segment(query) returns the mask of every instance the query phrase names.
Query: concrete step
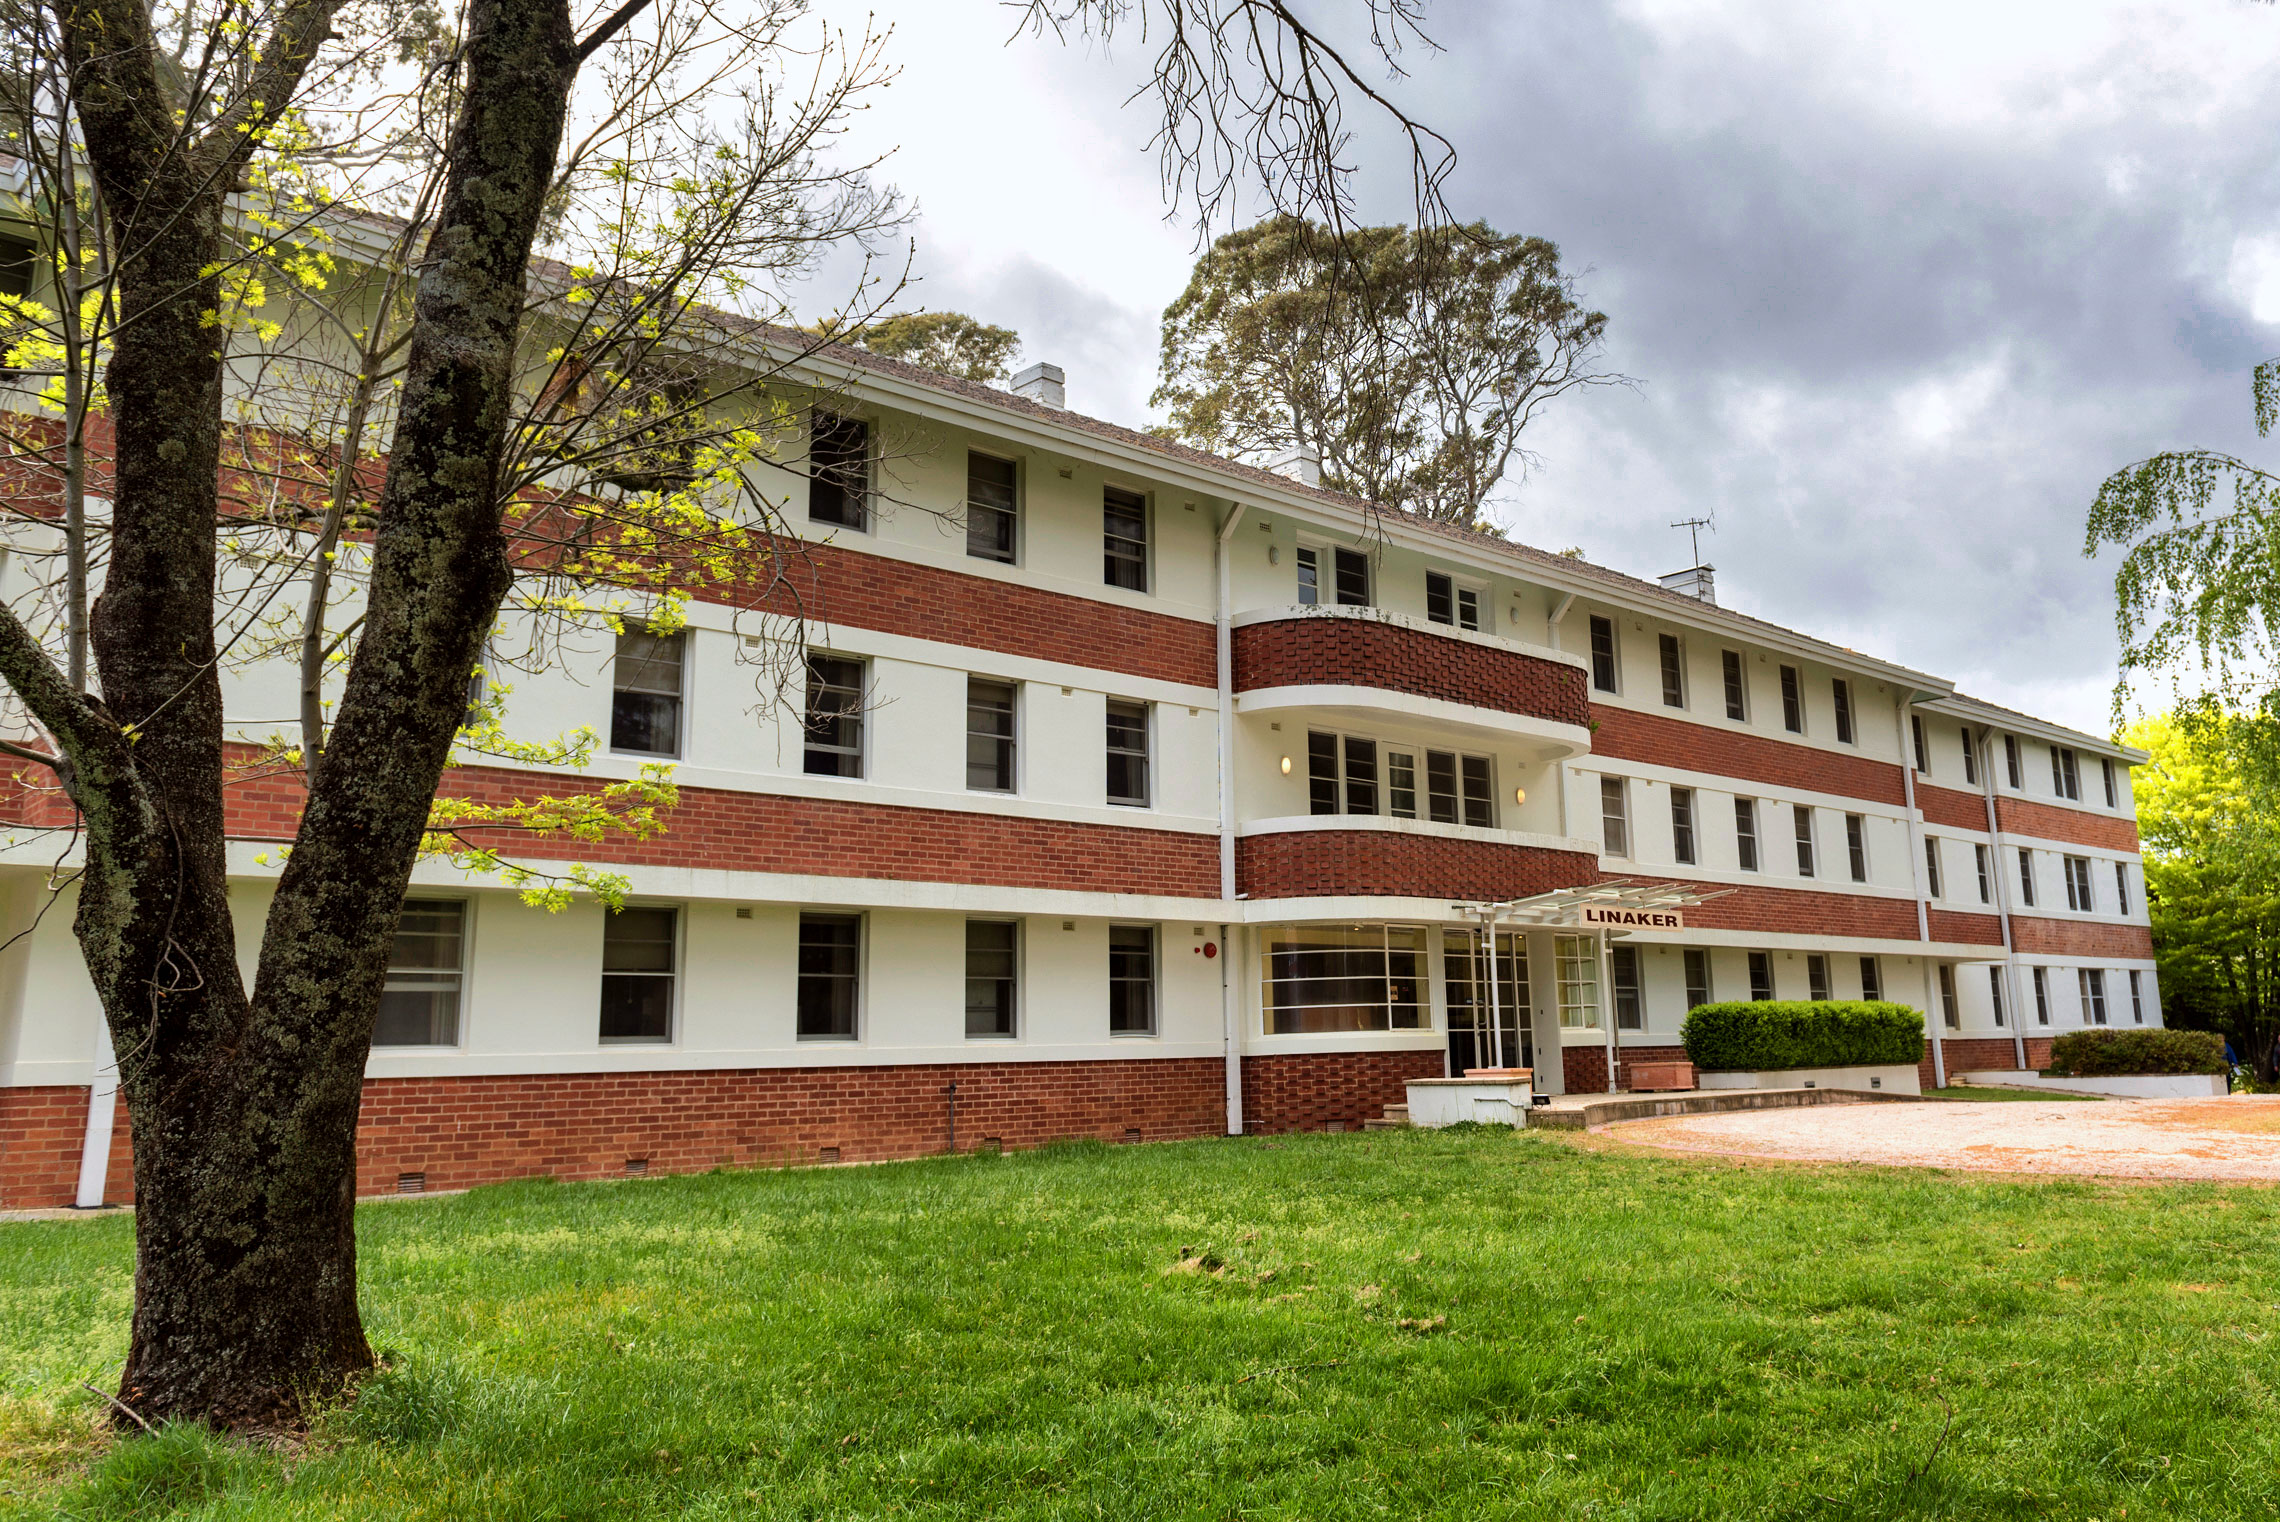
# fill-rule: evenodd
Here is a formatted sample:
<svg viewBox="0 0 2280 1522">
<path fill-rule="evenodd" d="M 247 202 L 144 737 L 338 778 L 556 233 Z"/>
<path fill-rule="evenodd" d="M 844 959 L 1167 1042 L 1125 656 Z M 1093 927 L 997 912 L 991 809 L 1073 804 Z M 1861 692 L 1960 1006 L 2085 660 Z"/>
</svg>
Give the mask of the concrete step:
<svg viewBox="0 0 2280 1522">
<path fill-rule="evenodd" d="M 1363 1130 L 1384 1130 L 1409 1128 L 1411 1123 L 1407 1104 L 1390 1104 L 1383 1107 L 1381 1118 L 1363 1121 Z"/>
<path fill-rule="evenodd" d="M 1589 1097 L 1566 1096 L 1550 1105 L 1530 1108 L 1527 1123 L 1531 1129 L 1591 1130 L 1626 1121 L 1674 1116 L 1829 1104 L 1919 1102 L 1922 1096 L 1828 1088 L 1725 1090 Z"/>
</svg>

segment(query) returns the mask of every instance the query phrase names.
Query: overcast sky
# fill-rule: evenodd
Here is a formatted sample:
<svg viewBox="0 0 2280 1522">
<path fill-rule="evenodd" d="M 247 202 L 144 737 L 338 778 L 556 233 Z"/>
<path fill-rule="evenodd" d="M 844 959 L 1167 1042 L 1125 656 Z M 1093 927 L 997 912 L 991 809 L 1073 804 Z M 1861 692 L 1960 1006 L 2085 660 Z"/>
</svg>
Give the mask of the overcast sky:
<svg viewBox="0 0 2280 1522">
<path fill-rule="evenodd" d="M 1528 435 L 1542 466 L 1503 494 L 1496 513 L 1520 540 L 1649 576 L 1689 563 L 1682 517 L 1715 516 L 1707 547 L 1725 604 L 1948 677 L 1971 693 L 2102 733 L 2115 669 L 2110 560 L 2081 557 L 2083 513 L 2108 472 L 2157 448 L 2194 443 L 2253 450 L 2248 371 L 2280 348 L 2280 9 L 2239 0 L 1939 0 L 1831 5 L 1824 0 L 1440 0 L 1427 19 L 1442 54 L 1413 53 L 1395 95 L 1454 142 L 1461 162 L 1449 199 L 1459 215 L 1555 240 L 1611 322 L 1608 364 L 1642 384 L 1568 398 Z M 1009 34 L 1012 14 L 989 0 L 874 0 L 902 75 L 858 124 L 852 148 L 896 151 L 884 174 L 917 201 L 918 306 L 962 310 L 1022 332 L 1025 357 L 1063 365 L 1072 407 L 1129 424 L 1149 421 L 1159 315 L 1193 264 L 1193 226 L 1165 217 L 1145 104 L 1123 104 L 1146 55 L 1133 35 L 1110 55 Z M 1364 143 L 1363 214 L 1402 220 L 1410 184 Z"/>
</svg>

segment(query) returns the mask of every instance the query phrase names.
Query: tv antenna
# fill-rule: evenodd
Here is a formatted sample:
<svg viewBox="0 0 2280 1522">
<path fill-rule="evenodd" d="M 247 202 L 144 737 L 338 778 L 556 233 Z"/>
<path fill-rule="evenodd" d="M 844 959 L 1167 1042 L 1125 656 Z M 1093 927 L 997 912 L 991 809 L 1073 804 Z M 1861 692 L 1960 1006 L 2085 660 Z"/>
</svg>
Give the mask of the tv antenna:
<svg viewBox="0 0 2280 1522">
<path fill-rule="evenodd" d="M 1693 562 L 1697 567 L 1702 564 L 1699 546 L 1699 533 L 1705 529 L 1715 532 L 1714 518 L 1707 516 L 1686 519 L 1671 523 L 1670 527 L 1687 527 L 1690 531 L 1690 540 L 1693 552 Z"/>
</svg>

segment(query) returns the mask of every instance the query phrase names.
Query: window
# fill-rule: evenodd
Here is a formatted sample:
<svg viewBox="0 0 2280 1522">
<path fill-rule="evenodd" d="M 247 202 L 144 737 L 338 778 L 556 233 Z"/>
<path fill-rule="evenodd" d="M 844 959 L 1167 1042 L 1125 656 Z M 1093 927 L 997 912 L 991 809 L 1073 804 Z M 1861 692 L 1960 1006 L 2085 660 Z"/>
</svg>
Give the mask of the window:
<svg viewBox="0 0 2280 1522">
<path fill-rule="evenodd" d="M 1967 784 L 1977 786 L 1980 782 L 1977 753 L 1972 734 L 1969 728 L 1960 729 L 1961 750 L 1964 776 Z"/>
<path fill-rule="evenodd" d="M 2111 759 L 2101 757 L 2100 762 L 2105 806 L 2110 809 L 2118 808 L 2118 799 L 2115 768 Z"/>
<path fill-rule="evenodd" d="M 1450 1037 L 1449 1061 L 1452 1072 L 1461 1074 L 1471 1067 L 1494 1065 L 1518 1066 L 1525 1062 L 1532 1022 L 1525 938 L 1505 931 L 1496 937 L 1496 987 L 1493 994 L 1487 983 L 1486 957 L 1482 956 L 1478 932 L 1451 930 L 1443 932 L 1444 978 Z"/>
<path fill-rule="evenodd" d="M 678 914 L 676 908 L 630 906 L 605 916 L 599 1035 L 603 1043 L 662 1043 L 671 1040 Z"/>
<path fill-rule="evenodd" d="M 1311 606 L 1319 605 L 1321 598 L 1319 552 L 1312 546 L 1300 545 L 1295 552 L 1296 574 L 1300 605 Z"/>
<path fill-rule="evenodd" d="M 1753 951 L 1748 953 L 1748 964 L 1751 1000 L 1758 1001 L 1771 1000 L 1774 996 L 1774 983 L 1772 958 L 1769 952 Z"/>
<path fill-rule="evenodd" d="M 1454 823 L 1458 816 L 1457 778 L 1454 755 L 1443 752 L 1427 752 L 1427 770 L 1429 817 L 1435 822 Z"/>
<path fill-rule="evenodd" d="M 1108 485 L 1103 495 L 1104 584 L 1139 592 L 1149 590 L 1149 549 L 1147 500 L 1143 495 Z"/>
<path fill-rule="evenodd" d="M 1389 750 L 1386 754 L 1388 812 L 1393 818 L 1417 819 L 1416 760 L 1414 754 Z"/>
<path fill-rule="evenodd" d="M 1864 1001 L 1881 1001 L 1884 995 L 1879 958 L 1873 955 L 1864 955 L 1859 958 L 1859 962 Z"/>
<path fill-rule="evenodd" d="M 1379 747 L 1374 740 L 1316 731 L 1308 734 L 1310 812 L 1319 815 L 1350 814 L 1375 815 L 1378 811 L 1379 781 Z M 1447 802 L 1448 822 L 1455 822 L 1454 773 L 1453 758 L 1441 757 L 1450 763 L 1450 797 Z"/>
<path fill-rule="evenodd" d="M 968 690 L 966 752 L 966 786 L 972 790 L 1011 792 L 1015 787 L 1015 714 L 1016 690 L 1012 684 L 969 676 Z"/>
<path fill-rule="evenodd" d="M 1941 963 L 1936 970 L 1944 1024 L 1950 1029 L 1960 1029 L 1960 1011 L 1953 964 Z"/>
<path fill-rule="evenodd" d="M 1973 847 L 1979 899 L 1983 904 L 1993 903 L 1990 847 L 1982 843 L 1974 843 Z"/>
<path fill-rule="evenodd" d="M 2033 856 L 2030 849 L 2022 847 L 2018 851 L 2018 864 L 2021 883 L 2021 905 L 2032 909 L 2036 904 L 2036 894 Z"/>
<path fill-rule="evenodd" d="M 860 778 L 863 774 L 863 662 L 810 652 L 808 662 L 805 714 L 804 770 L 807 774 Z"/>
<path fill-rule="evenodd" d="M 1369 558 L 1362 551 L 1340 548 L 1334 551 L 1334 591 L 1337 604 L 1343 606 L 1366 606 L 1371 604 Z"/>
<path fill-rule="evenodd" d="M 1815 849 L 1812 808 L 1802 805 L 1792 807 L 1798 874 L 1808 878 L 1815 876 Z"/>
<path fill-rule="evenodd" d="M 1911 714 L 1910 721 L 1915 768 L 1920 775 L 1929 776 L 1931 772 L 1930 755 L 1925 728 L 1920 715 Z"/>
<path fill-rule="evenodd" d="M 1469 756 L 1460 757 L 1459 764 L 1463 790 L 1464 822 L 1468 827 L 1493 828 L 1495 821 L 1489 757 Z"/>
<path fill-rule="evenodd" d="M 1603 837 L 1603 851 L 1608 855 L 1623 858 L 1630 857 L 1627 816 L 1627 798 L 1624 778 L 1602 777 L 1600 788 L 1602 805 Z"/>
<path fill-rule="evenodd" d="M 1014 921 L 970 919 L 965 922 L 965 999 L 966 1035 L 970 1038 L 1011 1038 L 1016 1032 L 1016 977 L 1018 926 Z"/>
<path fill-rule="evenodd" d="M 1759 871 L 1758 843 L 1755 799 L 1735 798 L 1735 811 L 1738 860 L 1741 869 L 1747 871 Z"/>
<path fill-rule="evenodd" d="M 1865 841 L 1865 821 L 1863 816 L 1849 813 L 1846 817 L 1847 845 L 1851 880 L 1857 883 L 1868 882 L 1868 870 Z"/>
<path fill-rule="evenodd" d="M 2024 786 L 2020 747 L 2015 736 L 2005 735 L 2004 742 L 2006 769 L 2009 786 L 2016 791 L 2023 790 Z"/>
<path fill-rule="evenodd" d="M 1924 843 L 1927 896 L 1936 900 L 1943 897 L 1940 866 L 1941 858 L 1938 838 L 1926 836 Z"/>
<path fill-rule="evenodd" d="M 2050 1014 L 2047 969 L 2039 966 L 2032 968 L 2031 979 L 2036 1008 L 2037 1024 L 2043 1026 L 2050 1025 Z"/>
<path fill-rule="evenodd" d="M 2075 753 L 2072 749 L 2053 745 L 2051 749 L 2054 791 L 2057 796 L 2075 801 L 2080 800 L 2079 774 Z"/>
<path fill-rule="evenodd" d="M 1738 722 L 1746 722 L 1747 714 L 1745 667 L 1741 656 L 1737 651 L 1722 651 L 1723 680 L 1726 712 L 1728 719 Z"/>
<path fill-rule="evenodd" d="M 372 1038 L 374 1047 L 458 1045 L 464 973 L 465 903 L 451 900 L 409 899 L 403 904 L 389 959 Z"/>
<path fill-rule="evenodd" d="M 1674 786 L 1671 791 L 1672 830 L 1675 860 L 1682 864 L 1695 864 L 1697 860 L 1694 827 L 1694 789 Z"/>
<path fill-rule="evenodd" d="M 2079 912 L 2091 912 L 2095 911 L 2090 863 L 2087 858 L 2070 856 L 2061 858 L 2067 886 L 2068 909 Z"/>
<path fill-rule="evenodd" d="M 656 634 L 629 628 L 618 635 L 613 670 L 611 749 L 618 752 L 666 756 L 678 755 L 681 722 L 684 633 Z"/>
<path fill-rule="evenodd" d="M 1674 635 L 1665 633 L 1658 636 L 1662 700 L 1667 707 L 1681 708 L 1685 707 L 1684 673 L 1682 653 L 1679 639 Z"/>
<path fill-rule="evenodd" d="M 2108 1023 L 2104 974 L 2103 969 L 2078 969 L 2078 979 L 2082 1005 L 2087 1023 L 2102 1026 Z"/>
<path fill-rule="evenodd" d="M 1836 738 L 1840 743 L 1849 744 L 1855 743 L 1854 723 L 1849 682 L 1844 679 L 1832 679 L 1832 696 Z"/>
<path fill-rule="evenodd" d="M 1153 925 L 1112 925 L 1109 929 L 1109 1030 L 1114 1035 L 1155 1035 L 1157 1027 L 1156 1002 L 1156 964 L 1157 930 Z"/>
<path fill-rule="evenodd" d="M 1149 704 L 1110 699 L 1106 705 L 1106 798 L 1110 804 L 1145 808 L 1150 803 Z"/>
<path fill-rule="evenodd" d="M 1344 758 L 1344 813 L 1374 816 L 1378 811 L 1378 748 L 1374 740 L 1343 736 Z"/>
<path fill-rule="evenodd" d="M 1477 588 L 1459 586 L 1456 593 L 1458 625 L 1463 629 L 1477 631 L 1481 629 L 1481 594 Z"/>
<path fill-rule="evenodd" d="M 1612 1000 L 1619 1029 L 1636 1030 L 1643 1028 L 1643 1004 L 1638 947 L 1631 945 L 1617 945 L 1609 949 Z"/>
<path fill-rule="evenodd" d="M 1594 937 L 1561 935 L 1554 938 L 1555 967 L 1560 1023 L 1563 1029 L 1596 1029 L 1600 1027 L 1598 942 Z"/>
<path fill-rule="evenodd" d="M 1990 997 L 1994 1026 L 2002 1029 L 2006 1024 L 2006 1012 L 2004 1003 L 2003 970 L 1997 965 L 1988 968 Z"/>
<path fill-rule="evenodd" d="M 1451 576 L 1440 572 L 1427 572 L 1425 580 L 1426 610 L 1429 621 L 1452 626 L 1455 622 L 1454 585 Z"/>
<path fill-rule="evenodd" d="M 1806 731 L 1802 701 L 1800 675 L 1797 668 L 1784 665 L 1779 670 L 1784 729 L 1791 733 L 1802 735 Z"/>
<path fill-rule="evenodd" d="M 1688 1010 L 1713 1001 L 1710 958 L 1707 950 L 1691 948 L 1684 950 L 1682 955 L 1686 1002 Z"/>
<path fill-rule="evenodd" d="M 1807 957 L 1808 987 L 1808 999 L 1818 1002 L 1829 1001 L 1832 997 L 1829 964 L 1826 954 L 1809 953 Z"/>
<path fill-rule="evenodd" d="M 862 917 L 854 915 L 802 913 L 798 926 L 796 1034 L 800 1040 L 850 1040 L 856 1037 Z"/>
<path fill-rule="evenodd" d="M 1265 1024 L 1270 1035 L 1425 1028 L 1424 933 L 1413 927 L 1311 925 L 1273 928 L 1266 933 L 1263 960 Z"/>
<path fill-rule="evenodd" d="M 870 426 L 865 420 L 841 417 L 818 411 L 813 415 L 810 451 L 810 484 L 809 515 L 811 521 L 861 531 L 867 529 L 870 488 Z"/>
<path fill-rule="evenodd" d="M 1589 618 L 1589 632 L 1593 685 L 1596 690 L 1612 693 L 1618 692 L 1617 650 L 1615 628 L 1612 620 L 1603 616 L 1594 615 Z"/>
<path fill-rule="evenodd" d="M 1011 564 L 1016 560 L 1016 465 L 1011 461 L 969 452 L 967 506 L 967 552 L 970 557 Z"/>
<path fill-rule="evenodd" d="M 2142 1025 L 2144 1021 L 2144 1010 L 2142 998 L 2142 973 L 2138 970 L 2131 970 L 2128 974 L 2129 987 L 2133 1018 L 2133 1023 Z"/>
<path fill-rule="evenodd" d="M 2114 869 L 2117 897 L 2117 913 L 2127 916 L 2130 912 L 2129 881 L 2127 863 L 2115 862 Z"/>
</svg>

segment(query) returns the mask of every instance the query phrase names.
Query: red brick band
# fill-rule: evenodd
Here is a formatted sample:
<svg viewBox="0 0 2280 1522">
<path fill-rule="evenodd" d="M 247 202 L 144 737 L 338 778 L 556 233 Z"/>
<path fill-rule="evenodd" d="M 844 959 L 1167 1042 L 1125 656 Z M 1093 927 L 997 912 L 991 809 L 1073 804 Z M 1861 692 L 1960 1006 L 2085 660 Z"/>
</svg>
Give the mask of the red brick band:
<svg viewBox="0 0 2280 1522">
<path fill-rule="evenodd" d="M 1583 727 L 1591 721 L 1583 671 L 1574 666 L 1372 618 L 1319 616 L 1298 616 L 1240 626 L 1233 631 L 1233 687 L 1238 691 L 1302 685 L 1350 685 L 1387 690 Z"/>
<path fill-rule="evenodd" d="M 1916 785 L 1917 804 L 1927 824 L 1946 828 L 1967 830 L 1985 834 L 1988 828 L 1986 802 L 1984 795 L 1928 784 L 1919 779 Z"/>
<path fill-rule="evenodd" d="M 2015 949 L 2023 954 L 2069 957 L 2088 960 L 2152 960 L 2153 950 L 2149 927 L 2144 926 L 2013 916 L 2012 925 Z"/>
<path fill-rule="evenodd" d="M 2133 819 L 1999 795 L 1997 799 L 1997 822 L 2004 833 L 2072 843 L 2116 852 L 2137 852 L 2140 838 Z"/>
<path fill-rule="evenodd" d="M 1918 941 L 1914 901 L 1841 892 L 1731 885 L 1625 875 L 1623 882 L 1667 882 L 1701 892 L 1723 895 L 1683 909 L 1687 927 L 1789 935 L 1824 935 L 1857 938 Z"/>
<path fill-rule="evenodd" d="M 1509 899 L 1597 880 L 1597 860 L 1586 853 L 1380 830 L 1323 829 L 1250 836 L 1237 840 L 1237 889 L 1255 899 L 1361 895 L 1483 900 Z"/>
<path fill-rule="evenodd" d="M 2001 922 L 1998 916 L 1991 914 L 1977 914 L 1933 908 L 1929 912 L 1931 939 L 1936 942 L 1982 944 L 2000 948 L 2003 940 Z"/>
<path fill-rule="evenodd" d="M 1595 703 L 1591 711 L 1597 726 L 1593 742 L 1594 754 L 1725 777 L 1761 786 L 1818 792 L 1894 806 L 1905 804 L 1901 771 L 1899 766 L 1678 719 Z"/>
</svg>

